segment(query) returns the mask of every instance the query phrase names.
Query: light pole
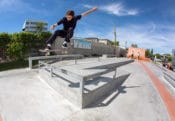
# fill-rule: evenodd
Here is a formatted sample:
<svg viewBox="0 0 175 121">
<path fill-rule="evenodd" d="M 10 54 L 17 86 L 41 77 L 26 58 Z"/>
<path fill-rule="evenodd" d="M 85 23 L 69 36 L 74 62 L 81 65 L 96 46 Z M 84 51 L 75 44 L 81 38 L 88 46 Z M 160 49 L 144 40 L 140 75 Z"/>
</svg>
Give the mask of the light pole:
<svg viewBox="0 0 175 121">
<path fill-rule="evenodd" d="M 114 27 L 114 47 L 115 45 L 114 50 L 114 55 L 116 55 L 116 24 Z"/>
<path fill-rule="evenodd" d="M 127 49 L 127 41 L 125 41 L 125 49 Z"/>
</svg>

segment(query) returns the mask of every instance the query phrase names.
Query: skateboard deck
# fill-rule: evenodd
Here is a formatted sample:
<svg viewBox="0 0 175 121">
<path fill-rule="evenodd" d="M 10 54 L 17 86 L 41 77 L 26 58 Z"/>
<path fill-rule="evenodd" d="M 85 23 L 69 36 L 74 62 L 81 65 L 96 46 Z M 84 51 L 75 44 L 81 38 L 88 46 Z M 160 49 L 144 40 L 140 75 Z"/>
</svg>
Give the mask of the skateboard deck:
<svg viewBox="0 0 175 121">
<path fill-rule="evenodd" d="M 68 48 L 59 48 L 61 49 L 57 49 L 47 50 L 47 51 L 43 49 L 40 49 L 39 52 L 44 53 L 45 53 L 46 57 L 47 56 L 51 55 L 51 53 L 56 52 L 60 52 L 62 54 L 67 54 L 68 53 L 67 49 L 68 51 Z"/>
<path fill-rule="evenodd" d="M 39 51 L 44 53 L 51 52 L 55 52 L 67 50 L 67 48 L 63 48 L 59 49 L 54 49 L 48 50 L 40 49 Z"/>
</svg>

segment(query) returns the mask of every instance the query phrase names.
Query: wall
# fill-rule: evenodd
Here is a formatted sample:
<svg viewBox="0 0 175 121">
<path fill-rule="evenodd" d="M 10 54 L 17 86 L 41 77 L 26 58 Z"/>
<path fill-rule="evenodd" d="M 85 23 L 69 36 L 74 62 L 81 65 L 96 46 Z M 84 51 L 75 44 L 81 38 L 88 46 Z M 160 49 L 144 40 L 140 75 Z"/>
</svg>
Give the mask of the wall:
<svg viewBox="0 0 175 121">
<path fill-rule="evenodd" d="M 132 56 L 136 59 L 137 59 L 139 54 L 140 54 L 139 60 L 140 59 L 145 59 L 145 49 L 141 48 L 137 48 L 132 47 L 128 48 L 128 50 L 127 57 L 131 57 L 132 53 L 134 55 Z"/>
<path fill-rule="evenodd" d="M 80 54 L 89 56 L 94 55 L 101 55 L 105 54 L 112 55 L 114 54 L 115 47 L 111 45 L 105 45 L 102 43 L 96 43 L 92 42 L 91 49 L 90 49 L 74 48 L 73 46 L 74 42 L 73 44 L 73 38 L 71 41 L 72 44 L 71 47 L 70 46 L 67 50 L 66 48 L 67 52 L 67 53 L 72 54 Z M 55 41 L 53 45 L 52 46 L 53 49 L 60 49 L 64 40 L 64 38 L 62 38 L 58 37 Z M 125 57 L 126 55 L 126 50 L 122 48 L 116 47 L 116 54 L 119 58 L 119 56 L 122 57 L 120 56 Z M 61 51 L 59 51 L 55 53 L 59 54 L 63 54 L 62 53 Z"/>
</svg>

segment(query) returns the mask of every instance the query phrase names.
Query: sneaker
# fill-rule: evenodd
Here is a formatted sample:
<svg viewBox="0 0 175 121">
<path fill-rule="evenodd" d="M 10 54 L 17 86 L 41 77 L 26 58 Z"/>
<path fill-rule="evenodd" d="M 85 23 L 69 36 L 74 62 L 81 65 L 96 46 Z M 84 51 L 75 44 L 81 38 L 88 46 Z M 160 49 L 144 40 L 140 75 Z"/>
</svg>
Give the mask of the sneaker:
<svg viewBox="0 0 175 121">
<path fill-rule="evenodd" d="M 48 51 L 51 50 L 51 47 L 47 46 L 44 50 L 44 51 Z"/>
<path fill-rule="evenodd" d="M 63 43 L 62 48 L 67 48 L 67 43 Z"/>
</svg>

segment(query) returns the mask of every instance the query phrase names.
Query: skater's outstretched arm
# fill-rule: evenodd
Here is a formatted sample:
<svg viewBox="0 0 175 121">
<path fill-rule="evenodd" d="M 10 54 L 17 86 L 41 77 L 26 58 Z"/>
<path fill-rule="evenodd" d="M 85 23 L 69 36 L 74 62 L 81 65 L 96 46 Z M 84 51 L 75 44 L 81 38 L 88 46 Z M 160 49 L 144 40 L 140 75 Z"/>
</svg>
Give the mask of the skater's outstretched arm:
<svg viewBox="0 0 175 121">
<path fill-rule="evenodd" d="M 50 26 L 50 29 L 53 30 L 55 30 L 53 29 L 63 23 L 63 19 L 61 19 L 61 20 L 54 24 Z"/>
<path fill-rule="evenodd" d="M 81 14 L 83 16 L 85 16 L 97 10 L 97 7 L 95 7 Z"/>
</svg>

